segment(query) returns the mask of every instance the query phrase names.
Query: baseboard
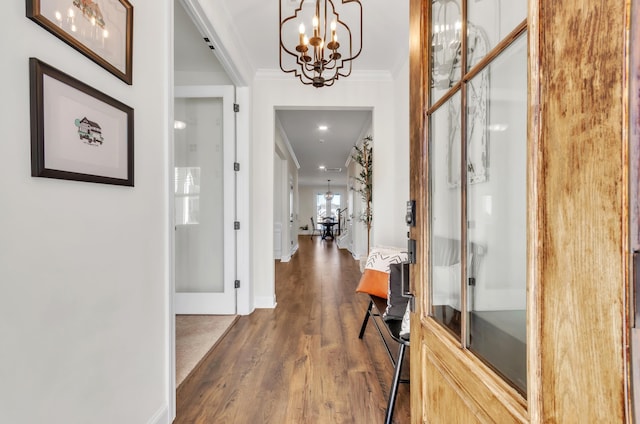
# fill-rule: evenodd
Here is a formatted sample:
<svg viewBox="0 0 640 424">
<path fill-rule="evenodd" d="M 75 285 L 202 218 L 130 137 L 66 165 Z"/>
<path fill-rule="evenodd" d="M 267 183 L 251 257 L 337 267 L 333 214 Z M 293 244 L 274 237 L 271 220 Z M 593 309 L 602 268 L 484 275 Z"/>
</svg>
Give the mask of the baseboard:
<svg viewBox="0 0 640 424">
<path fill-rule="evenodd" d="M 170 420 L 168 414 L 169 412 L 168 405 L 164 404 L 159 409 L 147 422 L 149 424 L 169 424 L 174 420 Z"/>
<path fill-rule="evenodd" d="M 256 296 L 255 299 L 255 308 L 264 309 L 273 309 L 277 306 L 276 305 L 275 295 L 271 296 Z"/>
<path fill-rule="evenodd" d="M 290 261 L 295 253 L 297 252 L 299 246 L 300 245 L 296 244 L 293 246 L 292 247 L 289 255 L 283 255 L 280 259 L 281 262 L 285 262 L 285 263 Z"/>
</svg>

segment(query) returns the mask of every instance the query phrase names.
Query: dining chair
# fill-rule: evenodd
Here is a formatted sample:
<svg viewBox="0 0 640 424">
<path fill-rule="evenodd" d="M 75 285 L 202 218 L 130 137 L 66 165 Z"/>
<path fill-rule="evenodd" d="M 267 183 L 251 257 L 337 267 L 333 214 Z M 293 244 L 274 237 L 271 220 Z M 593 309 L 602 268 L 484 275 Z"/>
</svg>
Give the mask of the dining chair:
<svg viewBox="0 0 640 424">
<path fill-rule="evenodd" d="M 315 223 L 313 217 L 310 217 L 311 225 L 311 239 L 313 239 L 313 237 L 315 234 L 315 232 L 317 232 L 321 235 L 322 234 L 321 231 Z"/>
</svg>

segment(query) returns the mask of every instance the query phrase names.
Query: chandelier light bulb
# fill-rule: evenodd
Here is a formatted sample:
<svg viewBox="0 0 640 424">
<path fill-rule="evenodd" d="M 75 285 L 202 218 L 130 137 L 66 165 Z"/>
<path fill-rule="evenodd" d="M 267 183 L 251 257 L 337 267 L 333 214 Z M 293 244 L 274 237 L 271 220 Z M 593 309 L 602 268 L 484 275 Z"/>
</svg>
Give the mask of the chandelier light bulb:
<svg viewBox="0 0 640 424">
<path fill-rule="evenodd" d="M 313 28 L 316 29 L 317 29 L 319 25 L 319 21 L 317 16 L 314 16 L 313 19 Z"/>
<path fill-rule="evenodd" d="M 336 30 L 337 24 L 335 20 L 331 22 L 331 30 L 334 31 Z"/>
</svg>

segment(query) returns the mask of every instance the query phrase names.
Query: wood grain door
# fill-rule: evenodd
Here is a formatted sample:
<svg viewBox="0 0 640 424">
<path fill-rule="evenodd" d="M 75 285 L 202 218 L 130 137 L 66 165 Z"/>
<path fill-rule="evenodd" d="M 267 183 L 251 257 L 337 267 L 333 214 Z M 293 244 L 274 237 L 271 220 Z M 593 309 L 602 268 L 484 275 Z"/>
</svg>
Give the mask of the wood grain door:
<svg viewBox="0 0 640 424">
<path fill-rule="evenodd" d="M 495 367 L 469 349 L 469 295 L 462 284 L 460 330 L 447 329 L 434 317 L 431 287 L 433 261 L 431 209 L 433 200 L 431 181 L 430 115 L 436 108 L 430 92 L 435 80 L 431 74 L 432 16 L 434 5 L 452 2 L 436 0 L 411 0 L 410 27 L 411 195 L 417 204 L 417 224 L 409 232 L 417 244 L 416 264 L 411 267 L 411 283 L 415 297 L 415 310 L 411 317 L 411 382 L 412 422 L 417 423 L 529 423 L 632 422 L 628 369 L 629 306 L 628 161 L 628 33 L 630 2 L 583 0 L 560 2 L 528 1 L 526 20 L 488 52 L 485 65 L 498 55 L 494 53 L 525 33 L 527 38 L 526 199 L 526 391 L 522 390 Z M 467 194 L 461 187 L 461 247 L 468 235 Z M 460 77 L 450 85 L 451 91 L 470 82 L 480 71 L 465 74 L 463 65 Z M 464 281 L 471 271 L 465 266 L 460 280 Z M 462 246 L 462 262 L 470 259 Z M 462 15 L 467 15 L 466 5 L 461 5 Z M 463 182 L 468 176 L 462 171 Z"/>
</svg>

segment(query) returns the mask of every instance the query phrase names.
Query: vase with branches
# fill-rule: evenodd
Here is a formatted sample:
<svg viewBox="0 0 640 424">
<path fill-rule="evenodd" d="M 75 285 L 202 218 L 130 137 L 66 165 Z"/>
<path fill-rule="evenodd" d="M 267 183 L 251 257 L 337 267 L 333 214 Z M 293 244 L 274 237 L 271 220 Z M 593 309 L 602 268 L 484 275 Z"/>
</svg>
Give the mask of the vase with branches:
<svg viewBox="0 0 640 424">
<path fill-rule="evenodd" d="M 364 211 L 358 219 L 366 225 L 367 231 L 367 256 L 370 249 L 370 233 L 372 222 L 372 148 L 371 143 L 373 137 L 369 135 L 363 139 L 362 144 L 354 146 L 354 153 L 351 158 L 360 166 L 360 171 L 356 177 L 356 180 L 359 184 L 357 191 L 360 194 L 365 205 Z"/>
</svg>

